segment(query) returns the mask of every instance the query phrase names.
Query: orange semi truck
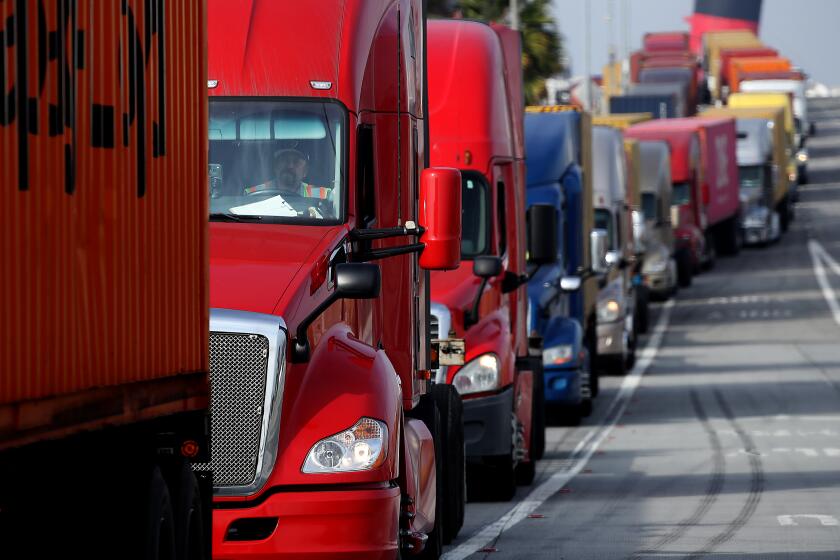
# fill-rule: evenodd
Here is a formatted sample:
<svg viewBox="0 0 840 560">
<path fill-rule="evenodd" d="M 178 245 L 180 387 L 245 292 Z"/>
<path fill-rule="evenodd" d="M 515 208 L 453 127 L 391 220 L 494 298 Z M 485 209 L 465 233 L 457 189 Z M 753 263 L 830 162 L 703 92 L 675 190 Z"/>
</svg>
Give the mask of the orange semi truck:
<svg viewBox="0 0 840 560">
<path fill-rule="evenodd" d="M 192 474 L 191 462 L 209 460 L 209 432 L 207 235 L 205 3 L 167 3 L 149 0 L 53 2 L 31 0 L 0 3 L 2 105 L 0 109 L 0 203 L 3 228 L 0 238 L 0 519 L 0 555 L 4 558 L 209 558 L 210 479 Z"/>
</svg>

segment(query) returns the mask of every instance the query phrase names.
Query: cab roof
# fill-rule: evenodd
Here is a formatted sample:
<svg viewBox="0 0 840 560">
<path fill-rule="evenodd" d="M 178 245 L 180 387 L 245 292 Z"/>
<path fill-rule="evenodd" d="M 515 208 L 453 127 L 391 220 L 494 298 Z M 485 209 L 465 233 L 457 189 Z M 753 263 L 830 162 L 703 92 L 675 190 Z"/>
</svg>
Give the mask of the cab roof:
<svg viewBox="0 0 840 560">
<path fill-rule="evenodd" d="M 676 119 L 660 119 L 634 125 L 625 130 L 625 136 L 642 140 L 659 140 L 667 142 L 670 149 L 672 181 L 677 182 L 688 180 L 692 168 L 696 166 L 699 155 L 699 138 L 698 131 L 703 122 L 698 118 L 678 118 Z"/>
<path fill-rule="evenodd" d="M 208 0 L 208 80 L 218 84 L 209 90 L 210 95 L 299 97 L 340 99 L 351 111 L 358 111 L 365 102 L 361 92 L 391 99 L 395 108 L 397 96 L 393 92 L 373 91 L 382 84 L 393 89 L 394 79 L 376 80 L 376 72 L 386 71 L 385 65 L 376 69 L 376 62 L 388 60 L 388 72 L 395 74 L 396 24 L 397 0 L 332 0 L 319 2 L 303 1 L 247 0 Z M 418 3 L 412 2 L 411 14 L 402 14 L 403 21 L 420 18 Z M 395 48 L 373 48 L 389 40 Z M 311 82 L 320 82 L 325 89 L 317 89 Z M 411 25 L 404 25 L 402 29 L 411 31 Z"/>
<path fill-rule="evenodd" d="M 525 112 L 525 139 L 527 158 L 527 186 L 530 187 L 559 181 L 571 165 L 579 161 L 580 151 L 580 114 L 576 111 L 564 111 L 560 112 Z"/>
<path fill-rule="evenodd" d="M 512 115 L 506 85 L 508 77 L 502 43 L 498 33 L 488 25 L 480 22 L 464 20 L 429 20 L 427 26 L 429 97 L 429 124 L 432 165 L 487 170 L 493 157 L 514 158 L 515 153 Z M 465 154 L 469 150 L 472 163 L 465 161 Z"/>
</svg>

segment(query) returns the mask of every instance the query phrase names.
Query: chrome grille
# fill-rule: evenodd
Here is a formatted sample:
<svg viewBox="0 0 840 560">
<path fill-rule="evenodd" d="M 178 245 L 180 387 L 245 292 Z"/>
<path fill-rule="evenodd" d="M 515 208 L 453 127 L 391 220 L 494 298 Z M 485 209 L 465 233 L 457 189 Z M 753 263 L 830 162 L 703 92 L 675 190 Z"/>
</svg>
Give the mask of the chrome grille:
<svg viewBox="0 0 840 560">
<path fill-rule="evenodd" d="M 197 470 L 212 468 L 215 487 L 249 485 L 255 480 L 260 449 L 269 355 L 269 340 L 264 336 L 252 334 L 210 332 L 211 413 L 211 448 L 212 460 L 210 464 L 196 465 Z"/>
</svg>

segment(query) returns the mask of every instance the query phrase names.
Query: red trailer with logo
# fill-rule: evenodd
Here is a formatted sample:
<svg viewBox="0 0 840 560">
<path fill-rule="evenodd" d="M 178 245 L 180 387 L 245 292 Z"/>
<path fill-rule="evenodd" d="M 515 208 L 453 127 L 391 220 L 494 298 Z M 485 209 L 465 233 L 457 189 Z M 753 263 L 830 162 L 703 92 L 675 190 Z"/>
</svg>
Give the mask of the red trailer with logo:
<svg viewBox="0 0 840 560">
<path fill-rule="evenodd" d="M 32 0 L 0 3 L 0 93 L 0 216 L 0 454 L 0 554 L 5 558 L 208 558 L 211 486 L 208 477 L 195 478 L 190 462 L 209 460 L 209 434 L 206 129 L 206 39 L 204 2 L 175 3 L 149 0 L 52 2 Z"/>
<path fill-rule="evenodd" d="M 455 385 L 463 400 L 469 496 L 481 498 L 512 499 L 517 481 L 529 483 L 533 480 L 536 462 L 544 448 L 544 420 L 541 361 L 530 358 L 527 327 L 525 175 L 521 51 L 519 34 L 509 28 L 469 21 L 435 20 L 429 22 L 429 75 L 431 164 L 458 167 L 462 173 L 464 210 L 461 250 L 462 264 L 456 271 L 432 273 L 432 311 L 438 323 L 441 339 L 466 339 L 465 366 L 442 367 L 436 371 L 437 382 Z"/>
<path fill-rule="evenodd" d="M 443 540 L 454 536 L 460 526 L 458 497 L 447 493 L 447 473 L 464 472 L 463 455 L 447 452 L 447 442 L 459 440 L 461 400 L 451 386 L 431 386 L 427 270 L 456 268 L 460 260 L 461 175 L 453 168 L 426 169 L 425 18 L 421 0 L 298 2 L 211 0 L 209 14 L 210 347 L 212 388 L 214 501 L 213 548 L 218 558 L 396 558 L 402 552 L 438 558 Z"/>
</svg>

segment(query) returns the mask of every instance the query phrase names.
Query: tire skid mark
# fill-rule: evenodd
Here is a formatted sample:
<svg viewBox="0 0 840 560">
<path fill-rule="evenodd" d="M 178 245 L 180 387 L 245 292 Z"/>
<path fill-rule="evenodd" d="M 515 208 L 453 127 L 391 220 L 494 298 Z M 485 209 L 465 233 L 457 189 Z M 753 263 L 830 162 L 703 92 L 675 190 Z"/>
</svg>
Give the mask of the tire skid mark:
<svg viewBox="0 0 840 560">
<path fill-rule="evenodd" d="M 741 510 L 734 520 L 728 524 L 725 530 L 708 540 L 702 548 L 689 554 L 686 558 L 694 560 L 713 552 L 716 548 L 732 539 L 740 529 L 744 527 L 755 512 L 761 500 L 765 484 L 765 477 L 762 462 L 752 439 L 737 421 L 735 416 L 719 389 L 713 389 L 714 396 L 722 412 L 742 442 L 743 448 L 747 451 L 750 465 L 750 486 L 747 498 Z"/>
<path fill-rule="evenodd" d="M 656 553 L 664 547 L 677 541 L 690 529 L 698 524 L 708 512 L 716 501 L 722 490 L 725 478 L 725 460 L 720 439 L 716 431 L 711 427 L 708 417 L 696 392 L 691 389 L 690 394 L 691 403 L 696 415 L 708 437 L 713 454 L 712 460 L 713 464 L 711 475 L 702 499 L 693 512 L 687 517 L 677 523 L 676 527 L 653 544 L 642 550 L 638 551 L 628 558 L 636 560 L 644 555 Z"/>
</svg>

